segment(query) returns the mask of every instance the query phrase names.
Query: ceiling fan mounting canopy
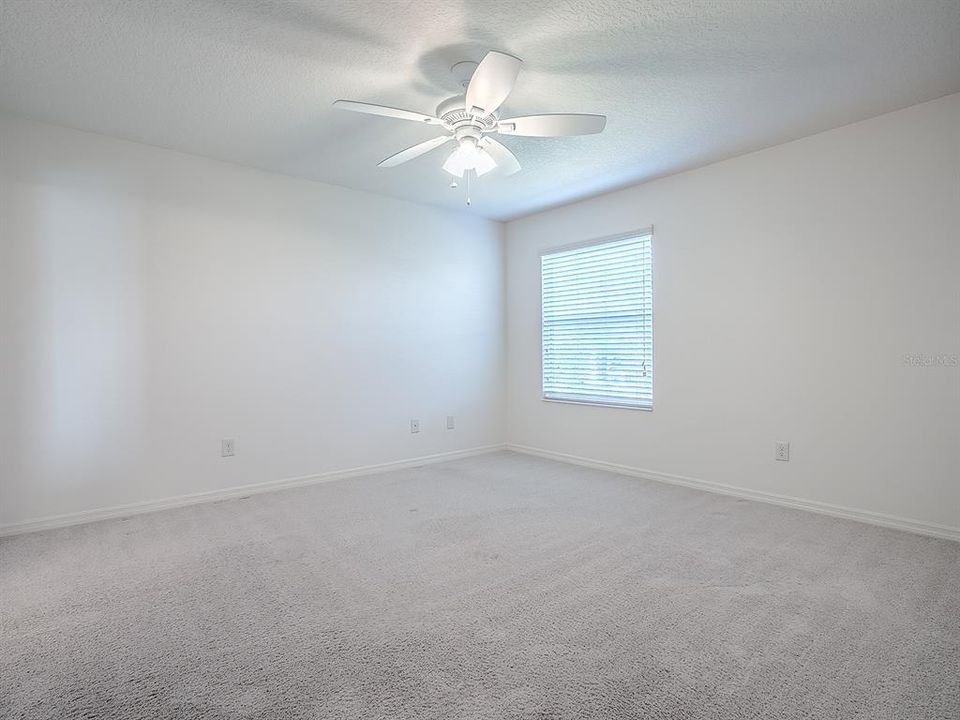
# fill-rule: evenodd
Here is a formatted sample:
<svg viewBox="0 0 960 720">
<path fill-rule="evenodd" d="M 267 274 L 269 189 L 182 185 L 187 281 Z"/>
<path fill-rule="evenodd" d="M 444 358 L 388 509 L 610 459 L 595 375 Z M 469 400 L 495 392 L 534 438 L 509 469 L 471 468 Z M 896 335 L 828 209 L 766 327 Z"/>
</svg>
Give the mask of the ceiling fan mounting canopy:
<svg viewBox="0 0 960 720">
<path fill-rule="evenodd" d="M 447 133 L 392 155 L 379 163 L 379 167 L 395 167 L 454 140 L 457 146 L 443 164 L 443 169 L 457 177 L 462 177 L 472 170 L 479 176 L 494 171 L 500 175 L 512 175 L 521 169 L 519 162 L 511 150 L 489 135 L 495 134 L 543 137 L 583 135 L 601 132 L 605 126 L 606 116 L 594 114 L 541 114 L 501 119 L 499 109 L 512 90 L 522 65 L 518 57 L 491 50 L 479 64 L 468 61 L 458 62 L 450 70 L 465 90 L 464 94 L 452 97 L 439 104 L 434 115 L 355 101 L 336 100 L 334 108 L 419 122 L 440 127 Z"/>
<path fill-rule="evenodd" d="M 451 66 L 451 73 L 459 85 L 460 85 L 465 91 L 479 63 L 471 61 L 461 61 Z"/>
</svg>

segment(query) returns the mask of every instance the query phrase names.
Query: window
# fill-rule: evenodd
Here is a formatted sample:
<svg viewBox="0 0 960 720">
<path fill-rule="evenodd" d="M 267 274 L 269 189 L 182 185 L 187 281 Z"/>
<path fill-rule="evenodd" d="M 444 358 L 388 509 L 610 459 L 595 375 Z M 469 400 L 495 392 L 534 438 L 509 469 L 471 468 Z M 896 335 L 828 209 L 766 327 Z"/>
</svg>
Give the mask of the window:
<svg viewBox="0 0 960 720">
<path fill-rule="evenodd" d="M 544 254 L 541 258 L 543 398 L 550 400 L 646 409 L 652 409 L 653 399 L 652 295 L 652 229 Z"/>
</svg>

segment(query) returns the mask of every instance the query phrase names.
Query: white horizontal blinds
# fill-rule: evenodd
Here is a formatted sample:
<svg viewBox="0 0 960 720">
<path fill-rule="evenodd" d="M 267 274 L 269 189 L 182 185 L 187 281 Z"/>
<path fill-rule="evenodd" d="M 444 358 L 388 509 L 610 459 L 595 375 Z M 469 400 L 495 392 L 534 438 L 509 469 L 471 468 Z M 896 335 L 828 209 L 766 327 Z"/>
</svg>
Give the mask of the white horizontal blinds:
<svg viewBox="0 0 960 720">
<path fill-rule="evenodd" d="M 652 409 L 653 358 L 652 335 L 652 270 L 651 235 L 646 232 L 634 236 L 546 254 L 541 258 L 542 290 L 543 395 L 547 399 Z"/>
</svg>

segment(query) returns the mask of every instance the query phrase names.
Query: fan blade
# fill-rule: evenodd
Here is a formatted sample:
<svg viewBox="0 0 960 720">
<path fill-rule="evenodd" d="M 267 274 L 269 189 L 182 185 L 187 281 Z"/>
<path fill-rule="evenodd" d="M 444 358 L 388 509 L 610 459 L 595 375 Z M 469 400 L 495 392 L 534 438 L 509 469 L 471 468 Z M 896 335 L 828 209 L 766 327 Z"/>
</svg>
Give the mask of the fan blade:
<svg viewBox="0 0 960 720">
<path fill-rule="evenodd" d="M 508 176 L 520 171 L 521 167 L 518 160 L 511 150 L 499 142 L 488 136 L 484 136 L 478 145 L 487 152 L 497 164 L 496 174 L 501 175 Z"/>
<path fill-rule="evenodd" d="M 360 102 L 343 100 L 338 100 L 333 103 L 333 107 L 339 109 L 412 121 L 433 125 L 442 125 L 442 121 L 438 118 L 411 111 L 384 106 Z"/>
<path fill-rule="evenodd" d="M 418 144 L 401 151 L 385 159 L 378 164 L 379 167 L 393 167 L 418 157 L 452 140 L 453 136 L 446 135 L 434 138 Z"/>
<path fill-rule="evenodd" d="M 558 113 L 526 116 L 499 120 L 498 130 L 501 134 L 539 137 L 572 136 L 599 133 L 605 128 L 606 116 L 594 114 L 566 114 Z"/>
<path fill-rule="evenodd" d="M 491 50 L 483 59 L 475 70 L 466 91 L 465 104 L 467 112 L 484 117 L 495 111 L 504 101 L 511 92 L 519 72 L 522 61 L 512 56 Z"/>
</svg>

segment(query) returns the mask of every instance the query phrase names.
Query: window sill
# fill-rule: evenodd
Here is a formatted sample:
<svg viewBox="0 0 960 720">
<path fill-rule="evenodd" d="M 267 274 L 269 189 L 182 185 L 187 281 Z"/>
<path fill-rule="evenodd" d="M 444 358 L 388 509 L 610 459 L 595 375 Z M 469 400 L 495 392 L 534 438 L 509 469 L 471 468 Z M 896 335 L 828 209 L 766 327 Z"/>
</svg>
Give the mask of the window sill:
<svg viewBox="0 0 960 720">
<path fill-rule="evenodd" d="M 567 400 L 563 399 L 547 398 L 541 396 L 541 400 L 545 402 L 586 406 L 614 408 L 626 410 L 652 412 L 654 406 L 630 405 L 620 404 L 589 401 Z"/>
</svg>

